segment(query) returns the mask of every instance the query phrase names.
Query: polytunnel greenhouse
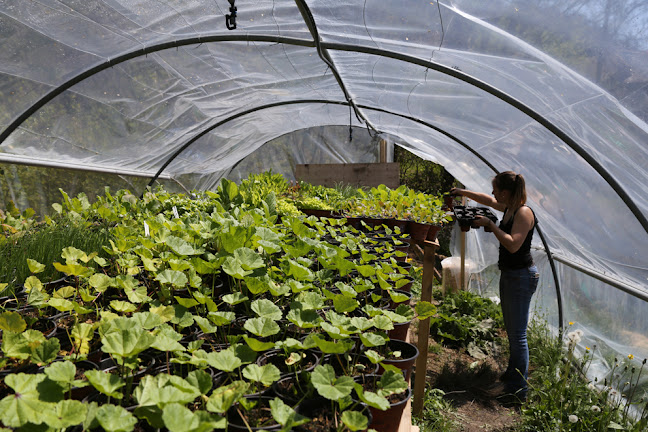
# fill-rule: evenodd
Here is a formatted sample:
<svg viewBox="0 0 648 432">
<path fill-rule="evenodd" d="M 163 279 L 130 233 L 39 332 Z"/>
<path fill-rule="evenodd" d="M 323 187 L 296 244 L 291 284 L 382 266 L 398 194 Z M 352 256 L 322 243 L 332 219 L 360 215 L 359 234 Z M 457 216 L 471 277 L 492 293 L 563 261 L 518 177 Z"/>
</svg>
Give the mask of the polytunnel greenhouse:
<svg viewBox="0 0 648 432">
<path fill-rule="evenodd" d="M 82 192 L 91 197 L 124 188 L 140 197 L 153 186 L 180 193 L 216 191 L 224 179 L 239 183 L 250 174 L 271 171 L 293 181 L 298 164 L 380 163 L 380 141 L 441 165 L 465 187 L 490 194 L 493 175 L 509 169 L 525 175 L 529 203 L 539 221 L 532 252 L 541 274 L 535 304 L 557 332 L 576 322 L 587 344 L 619 357 L 648 358 L 648 10 L 645 0 L 445 0 L 441 1 L 221 0 L 4 0 L 0 2 L 0 191 L 5 210 L 10 201 L 21 211 L 31 207 L 43 219 L 61 199 L 60 188 L 73 196 Z M 492 235 L 474 229 L 469 232 L 468 253 L 487 273 L 496 260 Z M 604 374 L 614 366 L 604 354 L 594 360 L 592 371 Z"/>
</svg>

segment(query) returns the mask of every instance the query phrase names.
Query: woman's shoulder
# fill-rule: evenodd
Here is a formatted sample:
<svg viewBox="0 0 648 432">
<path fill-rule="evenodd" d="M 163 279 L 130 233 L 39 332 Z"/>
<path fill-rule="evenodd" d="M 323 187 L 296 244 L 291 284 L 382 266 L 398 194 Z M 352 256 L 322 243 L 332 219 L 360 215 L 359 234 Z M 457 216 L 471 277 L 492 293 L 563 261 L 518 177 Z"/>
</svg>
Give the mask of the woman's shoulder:
<svg viewBox="0 0 648 432">
<path fill-rule="evenodd" d="M 519 217 L 521 219 L 526 221 L 530 221 L 531 223 L 535 223 L 536 218 L 535 214 L 532 209 L 528 206 L 526 205 L 522 205 L 515 213 L 515 217 Z"/>
</svg>

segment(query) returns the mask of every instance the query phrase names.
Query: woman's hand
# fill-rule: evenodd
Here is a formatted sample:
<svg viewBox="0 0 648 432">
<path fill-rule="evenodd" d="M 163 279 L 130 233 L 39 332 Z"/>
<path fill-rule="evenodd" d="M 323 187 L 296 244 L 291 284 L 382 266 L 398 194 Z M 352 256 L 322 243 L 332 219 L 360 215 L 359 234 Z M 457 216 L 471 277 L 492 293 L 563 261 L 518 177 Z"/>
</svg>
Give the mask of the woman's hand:
<svg viewBox="0 0 648 432">
<path fill-rule="evenodd" d="M 450 195 L 453 196 L 463 196 L 464 189 L 453 187 L 449 192 Z"/>
<path fill-rule="evenodd" d="M 479 227 L 489 227 L 492 222 L 492 220 L 484 216 L 476 215 L 472 223 L 472 226 Z"/>
</svg>

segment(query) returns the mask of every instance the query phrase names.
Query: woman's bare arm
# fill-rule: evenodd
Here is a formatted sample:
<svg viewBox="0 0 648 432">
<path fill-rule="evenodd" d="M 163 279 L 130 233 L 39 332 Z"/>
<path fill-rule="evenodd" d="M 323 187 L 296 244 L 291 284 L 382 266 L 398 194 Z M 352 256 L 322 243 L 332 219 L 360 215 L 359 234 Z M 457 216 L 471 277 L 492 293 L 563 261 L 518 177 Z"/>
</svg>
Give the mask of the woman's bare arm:
<svg viewBox="0 0 648 432">
<path fill-rule="evenodd" d="M 475 201 L 476 202 L 481 204 L 495 209 L 501 211 L 505 211 L 506 205 L 498 202 L 492 195 L 487 194 L 459 188 L 453 188 L 450 190 L 450 194 L 455 195 L 464 196 Z"/>
</svg>

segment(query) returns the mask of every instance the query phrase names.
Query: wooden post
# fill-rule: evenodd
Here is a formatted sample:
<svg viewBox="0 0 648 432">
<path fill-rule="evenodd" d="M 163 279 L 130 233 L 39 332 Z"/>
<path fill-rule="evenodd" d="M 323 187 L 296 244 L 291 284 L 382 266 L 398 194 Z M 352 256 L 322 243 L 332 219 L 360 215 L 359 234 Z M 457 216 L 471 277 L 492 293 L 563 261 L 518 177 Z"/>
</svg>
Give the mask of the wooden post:
<svg viewBox="0 0 648 432">
<path fill-rule="evenodd" d="M 466 288 L 465 261 L 466 251 L 466 232 L 462 231 L 461 230 L 460 237 L 460 290 L 465 290 Z M 462 197 L 462 205 L 466 206 L 466 197 Z"/>
<path fill-rule="evenodd" d="M 419 321 L 417 347 L 419 351 L 415 366 L 415 378 L 413 400 L 413 411 L 414 415 L 419 415 L 422 413 L 426 383 L 427 361 L 430 321 L 430 317 Z M 422 279 L 421 301 L 431 302 L 434 279 L 435 263 L 435 256 L 439 246 L 438 241 L 426 241 L 424 243 L 423 274 Z"/>
<path fill-rule="evenodd" d="M 381 139 L 379 145 L 379 159 L 380 163 L 386 163 L 387 161 L 387 141 L 383 139 Z"/>
</svg>

